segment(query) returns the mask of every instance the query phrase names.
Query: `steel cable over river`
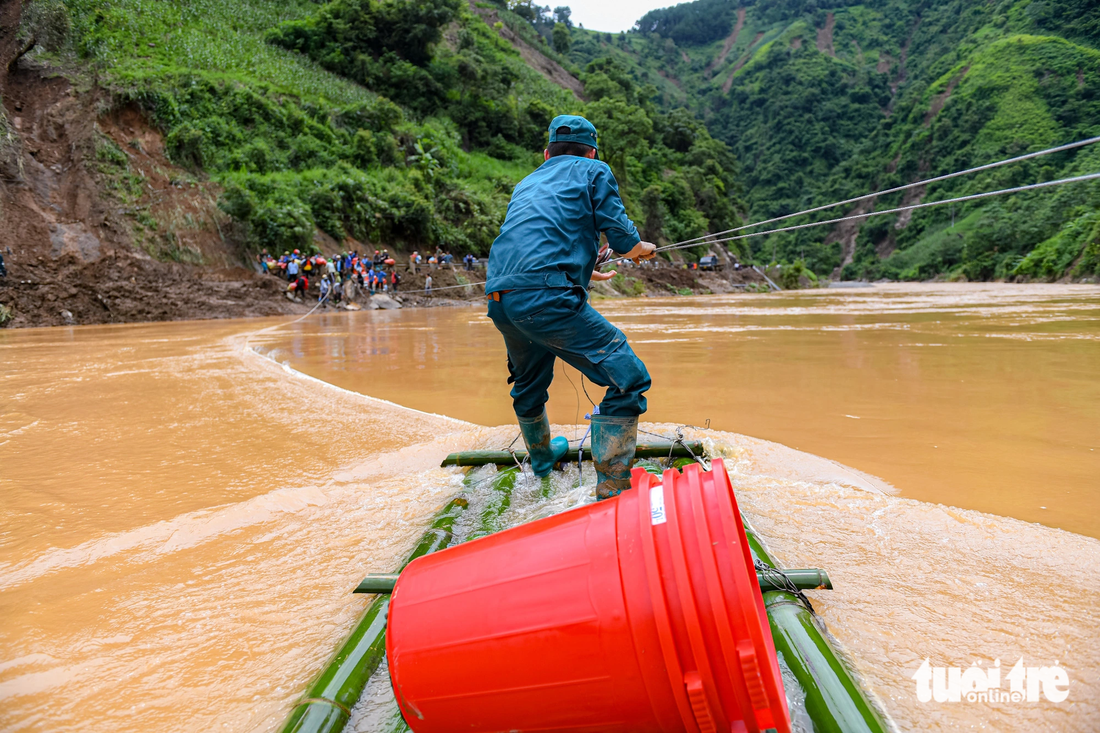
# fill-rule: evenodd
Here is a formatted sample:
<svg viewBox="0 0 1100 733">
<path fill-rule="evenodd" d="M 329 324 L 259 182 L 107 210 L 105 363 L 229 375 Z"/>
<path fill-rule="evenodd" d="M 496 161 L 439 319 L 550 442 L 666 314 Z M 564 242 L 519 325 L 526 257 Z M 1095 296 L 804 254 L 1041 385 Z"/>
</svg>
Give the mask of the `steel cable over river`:
<svg viewBox="0 0 1100 733">
<path fill-rule="evenodd" d="M 729 229 L 711 233 L 672 244 L 670 248 L 694 242 L 701 243 L 712 238 L 774 223 L 796 217 L 877 198 L 975 173 L 993 169 L 1015 163 L 1076 149 L 1100 142 L 1100 137 L 1094 137 L 982 165 L 977 166 L 887 189 L 827 204 Z"/>
<path fill-rule="evenodd" d="M 664 252 L 728 242 L 749 238 L 879 216 L 969 201 L 1072 183 L 1083 182 L 1100 178 L 1100 172 L 1092 173 L 1050 181 L 1042 181 L 1026 185 L 897 207 L 885 210 L 862 213 L 734 236 L 722 236 L 842 206 L 869 200 L 959 177 L 1057 153 L 1072 150 L 1099 142 L 1100 137 L 1092 137 L 1078 141 L 966 169 L 855 197 L 712 233 L 657 247 L 657 252 Z M 624 258 L 615 258 L 608 262 L 621 262 Z"/>
<path fill-rule="evenodd" d="M 370 600 L 350 593 L 365 574 L 396 569 L 433 516 L 462 486 L 462 473 L 438 464 L 453 450 L 502 449 L 512 441 L 501 348 L 488 342 L 481 308 L 316 314 L 305 320 L 155 324 L 0 331 L 0 518 L 0 729 L 21 731 L 276 730 Z M 631 337 L 656 377 L 646 431 L 669 435 L 677 424 L 711 421 L 716 431 L 685 430 L 727 460 L 740 505 L 782 564 L 828 568 L 835 590 L 807 593 L 870 690 L 902 729 L 949 730 L 969 726 L 1001 731 L 1092 731 L 1100 727 L 1100 656 L 1094 640 L 1100 621 L 1100 514 L 1094 488 L 1100 448 L 1094 409 L 1100 396 L 1100 293 L 1094 286 L 901 286 L 777 295 L 650 299 L 600 304 Z M 1071 679 L 1067 701 L 1019 704 L 921 703 L 912 677 L 926 658 L 943 667 L 989 666 L 999 658 L 1005 673 L 1021 656 L 1028 666 L 1062 666 Z M 575 465 L 546 501 L 518 487 L 499 521 L 506 527 L 591 501 L 590 485 L 574 489 Z M 383 730 L 393 723 L 394 701 L 380 673 L 352 714 L 353 731 Z M 550 414 L 572 438 L 583 434 L 584 397 L 557 379 Z M 476 492 L 455 537 L 476 531 L 477 504 L 492 498 Z"/>
<path fill-rule="evenodd" d="M 725 235 L 785 220 L 904 191 L 959 177 L 1086 146 L 1100 141 L 1100 137 L 1094 137 L 990 163 L 831 203 L 717 232 L 707 234 L 658 247 L 656 252 L 665 252 L 729 242 L 784 232 L 810 228 L 940 206 L 1068 184 L 1100 179 L 1100 172 L 955 197 L 851 215 L 733 236 Z M 483 286 L 485 281 L 432 288 L 430 292 Z M 611 258 L 600 264 L 623 262 L 625 258 Z"/>
<path fill-rule="evenodd" d="M 729 237 L 710 239 L 703 242 L 692 242 L 673 244 L 659 247 L 657 251 L 662 252 L 698 246 L 702 244 L 715 244 L 771 234 L 839 223 L 854 220 L 894 214 L 909 211 L 958 203 L 1031 190 L 1041 189 L 1054 186 L 1100 179 L 1100 172 L 1068 178 L 961 196 L 943 200 L 933 201 L 835 218 L 821 221 L 772 229 Z"/>
</svg>

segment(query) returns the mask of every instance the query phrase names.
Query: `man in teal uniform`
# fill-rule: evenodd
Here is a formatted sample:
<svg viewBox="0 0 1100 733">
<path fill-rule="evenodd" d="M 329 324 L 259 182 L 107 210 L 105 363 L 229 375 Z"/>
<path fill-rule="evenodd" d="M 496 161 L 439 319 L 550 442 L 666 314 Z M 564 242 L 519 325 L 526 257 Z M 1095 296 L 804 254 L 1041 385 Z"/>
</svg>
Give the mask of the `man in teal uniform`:
<svg viewBox="0 0 1100 733">
<path fill-rule="evenodd" d="M 590 280 L 607 280 L 616 273 L 594 272 L 600 251 L 600 233 L 604 234 L 611 250 L 626 259 L 648 259 L 654 257 L 655 245 L 641 241 L 637 229 L 626 214 L 614 177 L 608 165 L 597 159 L 597 129 L 582 116 L 561 115 L 551 122 L 544 164 L 520 182 L 514 190 L 501 231 L 490 251 L 486 292 L 489 298 L 488 314 L 505 339 L 514 407 L 536 476 L 547 476 L 569 447 L 565 437 L 551 438 L 545 408 L 556 357 L 561 359 L 607 390 L 592 421 L 591 449 L 596 468 L 598 499 L 610 498 L 629 487 L 637 438 L 638 416 L 646 410 L 645 394 L 651 383 L 648 372 L 623 335 L 586 301 Z"/>
</svg>

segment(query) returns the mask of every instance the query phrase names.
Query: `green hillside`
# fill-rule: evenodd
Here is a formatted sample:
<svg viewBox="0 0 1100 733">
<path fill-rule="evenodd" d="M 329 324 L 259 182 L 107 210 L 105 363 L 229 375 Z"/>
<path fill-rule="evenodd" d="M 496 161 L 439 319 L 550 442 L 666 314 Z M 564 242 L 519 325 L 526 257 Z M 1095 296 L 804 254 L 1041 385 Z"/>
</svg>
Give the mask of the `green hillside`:
<svg viewBox="0 0 1100 733">
<path fill-rule="evenodd" d="M 1100 134 L 1100 7 L 1085 0 L 755 0 L 698 0 L 646 14 L 632 33 L 604 34 L 574 26 L 568 10 L 509 0 L 465 4 L 460 0 L 34 0 L 26 5 L 19 37 L 39 39 L 31 55 L 73 77 L 78 87 L 102 89 L 99 113 L 136 105 L 163 133 L 171 160 L 221 185 L 220 207 L 237 222 L 230 233 L 245 249 L 311 247 L 318 228 L 334 238 L 405 249 L 443 246 L 456 252 L 487 253 L 516 182 L 539 164 L 547 123 L 558 112 L 586 113 L 601 130 L 602 153 L 615 170 L 629 211 L 649 240 L 671 242 L 1083 138 Z M 753 263 L 803 261 L 815 274 L 870 278 L 1053 278 L 1096 275 L 1100 269 L 1100 183 L 1087 183 L 990 200 L 732 242 L 729 248 Z M 877 199 L 859 213 L 1100 170 L 1100 145 Z M 105 138 L 96 153 L 123 201 L 135 174 Z M 135 233 L 151 224 L 134 215 Z M 817 213 L 819 220 L 854 210 Z"/>
<path fill-rule="evenodd" d="M 589 115 L 602 129 L 608 158 L 620 176 L 628 206 L 638 221 L 679 238 L 737 224 L 733 155 L 688 114 L 663 112 L 649 100 L 585 102 L 566 86 L 581 87 L 527 19 L 498 5 L 466 5 L 460 0 L 336 0 L 327 4 L 298 0 L 33 0 L 24 14 L 21 37 L 41 39 L 32 55 L 71 76 L 80 85 L 94 84 L 105 91 L 100 113 L 136 104 L 163 133 L 170 160 L 223 186 L 219 206 L 237 222 L 233 234 L 247 250 L 312 247 L 317 227 L 333 237 L 403 249 L 444 247 L 458 253 L 486 253 L 499 228 L 513 185 L 540 163 L 546 128 L 555 114 L 580 112 Z M 112 141 L 102 139 L 104 166 L 126 166 L 126 155 L 112 154 Z M 646 209 L 648 187 L 659 181 L 673 192 Z M 135 231 L 149 223 L 134 217 Z"/>
<path fill-rule="evenodd" d="M 569 59 L 582 68 L 590 96 L 630 97 L 607 86 L 608 77 L 653 93 L 646 100 L 663 109 L 688 109 L 735 153 L 748 219 L 763 219 L 1100 134 L 1100 6 L 1085 0 L 995 0 L 984 4 L 954 0 L 872 0 L 865 2 L 817 0 L 764 0 L 743 3 L 701 0 L 646 14 L 632 33 L 614 35 L 574 29 Z M 1096 274 L 1100 265 L 1100 184 L 1088 183 L 964 205 L 919 211 L 910 216 L 874 218 L 848 229 L 816 228 L 738 242 L 742 254 L 759 261 L 804 259 L 817 274 L 842 273 L 844 277 L 923 279 L 939 275 L 981 279 L 1009 277 L 1050 278 Z M 873 202 L 877 210 L 1100 170 L 1100 145 L 935 185 Z M 821 219 L 852 212 L 837 210 L 817 215 Z"/>
</svg>

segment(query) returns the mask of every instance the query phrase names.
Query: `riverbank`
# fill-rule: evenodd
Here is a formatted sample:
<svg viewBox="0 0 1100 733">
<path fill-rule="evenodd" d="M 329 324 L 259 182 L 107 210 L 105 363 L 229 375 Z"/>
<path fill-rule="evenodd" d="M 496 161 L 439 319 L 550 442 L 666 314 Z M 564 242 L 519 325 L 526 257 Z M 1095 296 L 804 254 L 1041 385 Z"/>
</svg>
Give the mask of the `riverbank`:
<svg viewBox="0 0 1100 733">
<path fill-rule="evenodd" d="M 88 244 L 94 240 L 89 234 L 57 224 L 49 236 L 23 239 L 16 255 L 5 256 L 9 276 L 0 280 L 0 326 L 13 328 L 257 317 L 306 313 L 317 304 L 318 289 L 314 281 L 306 302 L 286 298 L 286 281 L 274 275 L 263 275 L 238 266 L 208 266 L 158 261 L 123 242 L 101 252 L 98 237 L 89 252 L 73 252 L 67 240 Z M 643 266 L 619 265 L 620 277 L 593 286 L 594 295 L 605 298 L 680 295 L 720 294 L 767 287 L 763 277 L 749 268 L 708 271 L 688 270 L 670 263 Z M 350 301 L 352 309 L 453 306 L 482 299 L 485 270 L 445 266 L 433 270 L 423 265 L 415 274 L 399 264 L 400 286 L 396 300 L 373 298 L 361 291 Z M 431 272 L 434 291 L 425 292 L 425 277 Z"/>
<path fill-rule="evenodd" d="M 14 328 L 232 318 L 301 314 L 316 304 L 317 284 L 312 282 L 311 302 L 293 302 L 285 297 L 285 283 L 254 271 L 245 231 L 217 205 L 224 189 L 200 170 L 181 167 L 170 159 L 164 133 L 133 103 L 121 102 L 79 68 L 64 68 L 26 57 L 0 72 L 0 132 L 10 131 L 0 143 L 0 249 L 8 274 L 0 279 L 0 327 Z M 435 271 L 433 295 L 425 298 L 423 274 L 406 272 L 408 247 L 335 240 L 316 229 L 312 244 L 326 255 L 341 251 L 369 252 L 387 245 L 403 278 L 398 304 L 405 308 L 452 305 L 484 295 L 478 287 L 453 287 L 484 281 L 484 269 L 468 273 L 445 268 Z M 667 263 L 663 268 L 628 268 L 623 277 L 595 289 L 602 296 L 726 293 L 759 279 L 752 271 L 730 272 L 728 276 L 690 272 Z M 14 50 L 3 47 L 0 60 L 11 62 Z M 358 307 L 370 308 L 369 300 L 360 297 Z"/>
</svg>

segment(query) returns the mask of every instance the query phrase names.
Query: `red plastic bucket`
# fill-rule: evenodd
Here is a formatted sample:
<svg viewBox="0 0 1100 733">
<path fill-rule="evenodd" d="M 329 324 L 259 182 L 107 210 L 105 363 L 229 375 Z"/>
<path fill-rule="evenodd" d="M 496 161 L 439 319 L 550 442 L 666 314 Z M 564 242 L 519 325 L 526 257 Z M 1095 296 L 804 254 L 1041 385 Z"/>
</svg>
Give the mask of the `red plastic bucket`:
<svg viewBox="0 0 1100 733">
<path fill-rule="evenodd" d="M 402 572 L 390 601 L 386 655 L 395 695 L 406 721 L 416 733 L 464 731 L 700 731 L 790 731 L 790 722 L 772 638 L 733 491 L 720 459 L 709 473 L 694 465 L 665 472 L 661 482 L 640 468 L 632 473 L 632 492 L 416 559 Z"/>
</svg>

